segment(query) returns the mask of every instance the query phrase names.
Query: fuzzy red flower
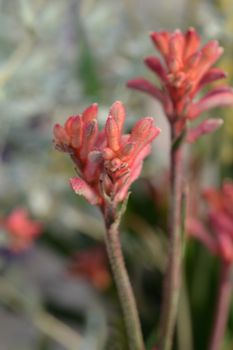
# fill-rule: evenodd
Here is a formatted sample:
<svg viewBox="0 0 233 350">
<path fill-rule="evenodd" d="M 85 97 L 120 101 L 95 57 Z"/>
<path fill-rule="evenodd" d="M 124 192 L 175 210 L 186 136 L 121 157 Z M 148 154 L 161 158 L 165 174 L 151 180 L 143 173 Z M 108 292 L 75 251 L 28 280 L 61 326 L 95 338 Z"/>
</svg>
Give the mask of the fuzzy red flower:
<svg viewBox="0 0 233 350">
<path fill-rule="evenodd" d="M 9 248 L 14 251 L 22 251 L 30 247 L 34 240 L 40 235 L 42 231 L 42 227 L 40 223 L 29 218 L 27 210 L 23 208 L 16 208 L 10 213 L 8 217 L 7 217 L 1 221 L 1 226 L 7 233 L 9 237 Z"/>
<path fill-rule="evenodd" d="M 179 29 L 172 33 L 166 32 L 155 32 L 151 33 L 151 38 L 158 51 L 160 52 L 162 59 L 154 56 L 150 56 L 145 59 L 146 66 L 159 78 L 161 85 L 160 89 L 143 78 L 137 78 L 129 81 L 127 86 L 133 89 L 139 90 L 149 94 L 158 100 L 162 105 L 169 122 L 175 126 L 177 132 L 181 132 L 185 128 L 187 121 L 196 119 L 202 112 L 218 106 L 233 104 L 233 93 L 231 88 L 227 86 L 222 86 L 214 88 L 199 100 L 196 100 L 197 95 L 203 87 L 212 82 L 220 79 L 225 78 L 226 74 L 221 69 L 212 67 L 222 54 L 223 50 L 215 40 L 209 42 L 201 48 L 200 43 L 200 38 L 195 29 L 189 28 L 186 33 L 182 33 Z M 195 135 L 196 137 L 215 130 L 220 125 L 219 120 L 215 124 L 213 119 L 208 127 L 201 125 L 199 130 Z M 192 143 L 195 139 L 190 137 Z"/>
<path fill-rule="evenodd" d="M 146 117 L 137 122 L 133 128 L 131 134 L 123 134 L 123 128 L 125 117 L 125 109 L 121 102 L 117 101 L 111 107 L 105 126 L 104 130 L 99 131 L 97 121 L 97 105 L 93 104 L 84 111 L 82 115 L 70 117 L 63 126 L 56 124 L 54 128 L 55 144 L 57 149 L 68 153 L 74 161 L 79 177 L 71 179 L 71 185 L 75 192 L 85 197 L 91 204 L 104 206 L 106 199 L 110 200 L 115 204 L 123 201 L 126 197 L 130 186 L 140 174 L 143 160 L 150 153 L 152 140 L 160 133 L 160 129 L 154 126 L 152 118 Z"/>
<path fill-rule="evenodd" d="M 206 224 L 203 224 L 201 221 L 194 218 L 188 220 L 188 232 L 195 237 L 201 240 L 213 254 L 217 255 L 224 261 L 228 263 L 233 263 L 233 182 L 225 181 L 221 189 L 217 190 L 212 188 L 204 191 L 203 196 L 206 202 L 208 210 Z"/>
</svg>

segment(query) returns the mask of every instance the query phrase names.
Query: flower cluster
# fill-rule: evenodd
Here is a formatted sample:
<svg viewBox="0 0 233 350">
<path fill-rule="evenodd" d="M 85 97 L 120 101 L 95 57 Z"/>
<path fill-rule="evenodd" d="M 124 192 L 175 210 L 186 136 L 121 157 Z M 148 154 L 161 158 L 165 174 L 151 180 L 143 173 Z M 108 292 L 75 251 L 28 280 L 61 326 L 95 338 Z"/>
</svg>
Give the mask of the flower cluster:
<svg viewBox="0 0 233 350">
<path fill-rule="evenodd" d="M 34 240 L 40 235 L 42 231 L 42 227 L 40 223 L 36 221 L 32 220 L 28 217 L 28 212 L 23 208 L 15 208 L 9 215 L 9 216 L 1 220 L 0 225 L 1 229 L 5 231 L 9 240 L 8 248 L 12 251 L 18 252 L 23 251 L 30 247 Z"/>
<path fill-rule="evenodd" d="M 126 198 L 128 190 L 133 181 L 139 176 L 144 158 L 150 153 L 152 140 L 160 133 L 160 129 L 154 126 L 152 118 L 146 117 L 138 121 L 133 128 L 130 134 L 123 134 L 123 127 L 125 119 L 125 110 L 123 104 L 118 101 L 112 105 L 103 131 L 99 131 L 97 121 L 97 116 L 98 108 L 96 103 L 89 107 L 80 115 L 70 117 L 63 126 L 56 124 L 54 128 L 55 145 L 58 150 L 68 153 L 70 155 L 76 166 L 78 177 L 71 179 L 71 185 L 75 192 L 82 195 L 92 204 L 103 207 L 106 203 L 106 199 L 110 200 L 115 204 L 121 202 Z"/>
<path fill-rule="evenodd" d="M 204 191 L 203 195 L 208 207 L 207 221 L 205 226 L 201 221 L 194 218 L 188 220 L 188 232 L 193 236 L 201 240 L 213 254 L 217 255 L 224 261 L 228 263 L 233 263 L 233 182 L 225 181 L 223 184 L 222 189 L 218 190 L 212 188 Z"/>
<path fill-rule="evenodd" d="M 200 48 L 200 38 L 197 33 L 193 28 L 189 28 L 186 33 L 182 33 L 179 29 L 172 33 L 166 32 L 155 32 L 151 33 L 151 38 L 154 44 L 162 56 L 162 60 L 154 56 L 146 57 L 145 62 L 146 66 L 156 74 L 160 81 L 161 85 L 161 89 L 153 85 L 147 80 L 143 78 L 137 78 L 129 81 L 127 85 L 131 88 L 142 91 L 151 95 L 158 100 L 162 105 L 169 122 L 174 125 L 177 132 L 183 131 L 186 126 L 187 121 L 196 119 L 201 113 L 209 109 L 219 106 L 233 104 L 233 94 L 232 89 L 227 86 L 216 87 L 211 90 L 203 97 L 197 101 L 193 101 L 195 97 L 203 87 L 212 82 L 224 78 L 226 75 L 222 70 L 213 66 L 222 54 L 223 50 L 215 40 L 208 42 L 204 47 Z M 199 130 L 195 133 L 195 137 L 214 130 L 222 123 L 217 120 L 215 125 L 213 118 L 211 122 L 204 126 L 201 124 Z M 193 142 L 194 138 L 191 136 L 189 141 Z"/>
</svg>

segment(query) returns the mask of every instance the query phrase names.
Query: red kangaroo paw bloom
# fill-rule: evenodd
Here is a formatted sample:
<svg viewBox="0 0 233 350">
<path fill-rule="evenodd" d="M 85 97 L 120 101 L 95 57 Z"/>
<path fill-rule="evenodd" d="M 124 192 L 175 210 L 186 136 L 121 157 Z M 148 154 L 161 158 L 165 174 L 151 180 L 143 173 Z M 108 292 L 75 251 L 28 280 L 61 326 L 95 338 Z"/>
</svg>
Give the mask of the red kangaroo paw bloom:
<svg viewBox="0 0 233 350">
<path fill-rule="evenodd" d="M 208 84 L 220 79 L 225 78 L 226 74 L 221 69 L 212 67 L 222 54 L 223 50 L 219 45 L 217 41 L 211 41 L 201 48 L 200 38 L 195 29 L 189 28 L 185 34 L 178 30 L 174 32 L 155 32 L 151 33 L 151 37 L 152 41 L 163 58 L 150 56 L 144 59 L 145 64 L 152 72 L 156 74 L 160 81 L 160 87 L 156 86 L 142 77 L 128 81 L 127 86 L 134 89 L 147 93 L 159 101 L 162 105 L 165 113 L 169 121 L 175 128 L 178 133 L 182 132 L 187 125 L 187 121 L 195 119 L 203 112 L 215 107 L 229 105 L 233 104 L 233 90 L 229 87 L 220 87 L 213 89 L 198 101 L 196 101 L 197 95 L 202 88 Z M 204 133 L 211 132 L 215 129 L 210 128 Z"/>
<path fill-rule="evenodd" d="M 156 136 L 160 133 L 160 129 L 154 126 L 153 119 L 148 117 L 142 119 L 137 122 L 133 128 L 131 134 L 123 134 L 123 127 L 125 119 L 125 110 L 123 104 L 118 101 L 112 105 L 103 131 L 98 131 L 97 116 L 97 105 L 93 104 L 84 111 L 82 115 L 70 117 L 63 126 L 56 124 L 54 128 L 54 142 L 57 150 L 65 152 L 69 154 L 74 162 L 80 177 L 71 179 L 71 186 L 76 193 L 84 196 L 91 204 L 103 206 L 107 198 L 115 204 L 123 201 L 126 197 L 130 186 L 137 178 L 140 174 L 144 158 L 150 153 L 151 143 Z"/>
</svg>

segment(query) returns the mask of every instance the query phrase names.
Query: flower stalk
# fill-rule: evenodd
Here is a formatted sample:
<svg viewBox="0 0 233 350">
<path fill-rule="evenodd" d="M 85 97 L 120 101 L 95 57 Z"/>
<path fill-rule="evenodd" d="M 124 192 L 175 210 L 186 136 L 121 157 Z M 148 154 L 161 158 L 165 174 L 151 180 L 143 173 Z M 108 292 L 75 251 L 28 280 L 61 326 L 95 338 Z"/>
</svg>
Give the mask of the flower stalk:
<svg viewBox="0 0 233 350">
<path fill-rule="evenodd" d="M 108 255 L 119 297 L 125 322 L 129 345 L 130 350 L 144 350 L 145 348 L 138 313 L 135 299 L 133 291 L 126 268 L 122 251 L 120 239 L 119 229 L 120 219 L 121 215 L 117 216 L 114 208 L 108 206 L 107 211 L 107 215 L 105 215 L 106 233 L 105 238 Z"/>
<path fill-rule="evenodd" d="M 170 206 L 168 230 L 169 230 L 169 241 L 168 264 L 164 284 L 164 298 L 162 308 L 162 315 L 160 329 L 160 350 L 171 350 L 174 331 L 178 306 L 179 294 L 181 283 L 181 270 L 182 248 L 182 241 L 181 237 L 182 231 L 181 215 L 182 195 L 183 160 L 183 153 L 182 144 L 178 145 L 176 141 L 177 139 L 176 134 L 173 128 L 171 128 L 171 142 L 170 165 L 171 172 L 170 179 Z"/>
<path fill-rule="evenodd" d="M 231 268 L 231 264 L 222 262 L 220 274 L 220 278 L 219 287 L 216 306 L 215 317 L 210 343 L 209 350 L 220 350 L 221 348 L 229 312 L 230 305 L 232 294 Z"/>
</svg>

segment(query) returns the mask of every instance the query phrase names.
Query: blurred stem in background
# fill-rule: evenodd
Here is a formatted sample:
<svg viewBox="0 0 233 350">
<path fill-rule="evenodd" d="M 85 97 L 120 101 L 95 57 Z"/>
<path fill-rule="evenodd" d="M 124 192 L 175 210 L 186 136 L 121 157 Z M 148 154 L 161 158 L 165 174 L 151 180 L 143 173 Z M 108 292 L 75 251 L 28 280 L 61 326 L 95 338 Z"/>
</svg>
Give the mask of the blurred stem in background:
<svg viewBox="0 0 233 350">
<path fill-rule="evenodd" d="M 168 257 L 168 262 L 164 285 L 163 301 L 161 317 L 160 334 L 160 345 L 159 349 L 164 350 L 170 350 L 172 346 L 174 330 L 176 320 L 181 282 L 181 267 L 182 243 L 181 239 L 182 223 L 181 224 L 182 218 L 181 210 L 182 202 L 182 188 L 183 166 L 183 162 L 182 135 L 177 137 L 177 135 L 172 125 L 171 127 L 171 140 L 170 163 L 170 202 L 169 215 L 168 232 L 169 236 Z"/>
<path fill-rule="evenodd" d="M 78 350 L 83 339 L 81 335 L 66 324 L 42 308 L 29 309 L 25 295 L 19 292 L 15 286 L 8 282 L 7 278 L 1 277 L 0 280 L 0 298 L 3 303 L 11 308 L 14 308 L 14 304 L 16 309 L 20 307 L 20 311 L 22 312 L 24 317 L 29 318 L 33 325 L 39 329 L 43 334 L 47 335 L 50 339 L 54 340 L 63 347 L 68 350 Z"/>
<path fill-rule="evenodd" d="M 145 349 L 141 327 L 138 312 L 134 295 L 133 291 L 126 268 L 122 251 L 120 239 L 119 228 L 120 222 L 122 215 L 125 210 L 126 206 L 126 202 L 125 202 L 120 212 L 121 213 L 116 213 L 116 209 L 110 203 L 105 210 L 104 217 L 105 217 L 106 233 L 105 238 L 107 250 L 111 266 L 119 297 L 125 321 L 129 345 L 131 350 L 143 350 Z"/>
<path fill-rule="evenodd" d="M 220 350 L 223 340 L 227 321 L 230 308 L 230 304 L 232 295 L 232 282 L 231 277 L 232 267 L 230 263 L 222 262 L 220 273 L 220 278 L 218 290 L 218 294 L 216 304 L 215 316 L 210 343 L 209 350 Z"/>
</svg>

